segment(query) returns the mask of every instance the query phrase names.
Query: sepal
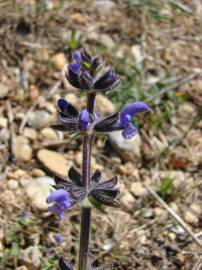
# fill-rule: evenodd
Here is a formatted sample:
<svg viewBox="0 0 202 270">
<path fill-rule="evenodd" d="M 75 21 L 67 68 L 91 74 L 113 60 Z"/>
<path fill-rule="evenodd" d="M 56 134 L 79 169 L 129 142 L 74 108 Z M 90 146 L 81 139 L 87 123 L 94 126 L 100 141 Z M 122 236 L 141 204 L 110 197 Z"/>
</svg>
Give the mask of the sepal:
<svg viewBox="0 0 202 270">
<path fill-rule="evenodd" d="M 91 184 L 96 184 L 100 181 L 101 177 L 101 172 L 98 170 L 96 170 L 92 176 L 90 182 L 91 180 Z"/>
<path fill-rule="evenodd" d="M 73 167 L 71 167 L 68 173 L 68 176 L 71 180 L 73 182 L 77 185 L 81 187 L 82 185 L 82 177 L 80 173 Z"/>
<path fill-rule="evenodd" d="M 62 257 L 60 257 L 59 260 L 59 264 L 60 270 L 75 270 L 75 268 L 66 260 Z"/>
<path fill-rule="evenodd" d="M 95 131 L 100 132 L 108 132 L 117 130 L 121 130 L 122 128 L 118 125 L 119 115 L 120 117 L 119 113 L 117 113 L 104 119 L 98 122 L 94 127 Z"/>
<path fill-rule="evenodd" d="M 113 207 L 115 208 L 119 208 L 121 206 L 119 202 L 115 200 L 114 200 L 109 196 L 96 192 L 96 190 L 93 190 L 91 193 L 92 197 L 99 202 L 107 206 Z"/>
</svg>

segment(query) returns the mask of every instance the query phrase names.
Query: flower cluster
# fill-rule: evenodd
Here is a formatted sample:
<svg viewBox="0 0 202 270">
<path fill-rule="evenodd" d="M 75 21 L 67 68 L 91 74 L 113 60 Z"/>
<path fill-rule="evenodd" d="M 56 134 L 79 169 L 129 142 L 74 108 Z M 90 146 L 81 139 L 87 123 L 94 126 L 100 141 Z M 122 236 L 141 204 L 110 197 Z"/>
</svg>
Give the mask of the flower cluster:
<svg viewBox="0 0 202 270">
<path fill-rule="evenodd" d="M 100 72 L 103 67 L 104 67 L 104 63 L 101 57 L 91 57 L 85 49 L 80 50 L 82 51 L 76 51 L 74 55 L 74 61 L 69 64 L 66 73 L 66 77 L 70 84 L 76 88 L 79 89 L 92 91 L 93 90 L 104 92 L 108 91 L 113 89 L 120 84 L 120 80 L 118 76 L 113 69 L 109 68 L 103 73 Z"/>
<path fill-rule="evenodd" d="M 118 112 L 103 119 L 98 112 L 94 112 L 93 108 L 85 108 L 80 112 L 66 100 L 62 98 L 58 100 L 58 123 L 52 125 L 52 128 L 62 131 L 89 133 L 90 134 L 102 133 L 106 134 L 118 130 L 122 130 L 122 136 L 126 139 L 130 139 L 136 134 L 138 130 L 133 124 L 133 118 L 139 113 L 150 111 L 150 107 L 143 102 L 131 102 L 125 106 Z M 55 203 L 49 208 L 51 212 L 58 212 L 60 216 L 63 220 L 65 210 L 70 208 L 76 204 L 82 202 L 87 197 L 91 203 L 95 202 L 115 207 L 120 206 L 116 199 L 119 193 L 118 189 L 115 187 L 117 183 L 117 178 L 115 177 L 105 182 L 101 181 L 101 173 L 97 170 L 90 179 L 90 188 L 87 192 L 83 184 L 82 176 L 73 168 L 71 168 L 68 175 L 69 180 L 56 176 L 55 180 L 56 185 L 53 187 L 57 190 L 49 196 L 47 200 L 48 203 Z M 66 77 L 70 84 L 79 89 L 88 90 L 88 97 L 93 91 L 95 96 L 97 91 L 105 92 L 111 90 L 120 84 L 120 80 L 115 72 L 110 68 L 102 74 L 101 70 L 103 69 L 104 63 L 101 57 L 91 57 L 85 49 L 75 52 L 73 61 L 68 66 L 66 72 Z M 91 104 L 94 108 L 94 100 Z"/>
<path fill-rule="evenodd" d="M 58 104 L 58 124 L 52 125 L 52 128 L 62 131 L 77 132 L 75 131 L 85 132 L 93 129 L 95 132 L 106 133 L 118 130 L 122 130 L 122 134 L 125 139 L 130 139 L 137 133 L 137 129 L 132 123 L 133 117 L 135 117 L 138 113 L 150 111 L 150 109 L 145 103 L 141 102 L 136 102 L 130 103 L 124 107 L 121 111 L 102 120 L 99 113 L 96 113 L 92 116 L 85 107 L 80 113 L 73 106 L 64 99 L 59 99 Z"/>
<path fill-rule="evenodd" d="M 102 204 L 113 207 L 119 207 L 119 203 L 116 199 L 120 191 L 115 187 L 117 183 L 117 177 L 114 177 L 106 181 L 101 181 L 101 174 L 99 170 L 96 170 L 92 176 L 90 182 L 90 188 L 88 192 L 85 189 L 83 185 L 82 177 L 78 171 L 73 167 L 71 167 L 68 174 L 68 179 L 59 176 L 55 176 L 55 185 L 52 186 L 56 189 L 47 199 L 47 203 L 55 203 L 49 207 L 49 211 L 55 213 L 55 212 L 59 214 L 61 219 L 64 220 L 64 214 L 65 210 L 69 209 L 74 205 L 82 202 L 86 197 L 93 205 L 96 200 L 96 204 Z"/>
</svg>

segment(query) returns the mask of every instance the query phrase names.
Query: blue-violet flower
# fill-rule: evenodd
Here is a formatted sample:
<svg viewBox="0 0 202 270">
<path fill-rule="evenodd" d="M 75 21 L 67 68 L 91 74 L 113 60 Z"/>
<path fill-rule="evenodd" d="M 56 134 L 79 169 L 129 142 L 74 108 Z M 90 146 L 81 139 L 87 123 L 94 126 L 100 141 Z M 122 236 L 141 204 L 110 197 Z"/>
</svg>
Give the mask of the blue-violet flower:
<svg viewBox="0 0 202 270">
<path fill-rule="evenodd" d="M 61 234 L 55 234 L 54 237 L 55 241 L 59 243 L 62 243 L 64 240 Z"/>
<path fill-rule="evenodd" d="M 72 206 L 72 202 L 71 200 L 70 193 L 66 191 L 63 189 L 59 189 L 51 193 L 47 199 L 47 203 L 55 203 L 55 204 L 49 207 L 49 211 L 54 212 L 52 213 L 57 213 L 61 216 L 60 217 L 62 221 L 64 218 L 64 211 Z"/>
<path fill-rule="evenodd" d="M 88 113 L 87 109 L 83 109 L 80 114 L 79 121 L 79 130 L 80 130 L 85 132 L 88 128 L 90 125 L 91 120 L 90 118 L 89 111 Z"/>
<path fill-rule="evenodd" d="M 125 139 L 130 139 L 136 134 L 138 130 L 131 122 L 132 122 L 132 118 L 138 113 L 149 111 L 151 111 L 151 108 L 150 110 L 149 106 L 142 102 L 134 102 L 128 104 L 122 109 L 120 113 L 119 124 L 120 127 L 123 128 L 122 134 Z"/>
<path fill-rule="evenodd" d="M 120 80 L 118 76 L 113 69 L 109 68 L 104 74 L 98 75 L 100 71 L 104 64 L 101 57 L 91 57 L 85 49 L 75 52 L 74 57 L 74 61 L 69 64 L 66 71 L 66 77 L 70 84 L 76 88 L 84 90 L 92 90 L 104 92 L 114 89 L 118 85 L 120 84 Z"/>
</svg>

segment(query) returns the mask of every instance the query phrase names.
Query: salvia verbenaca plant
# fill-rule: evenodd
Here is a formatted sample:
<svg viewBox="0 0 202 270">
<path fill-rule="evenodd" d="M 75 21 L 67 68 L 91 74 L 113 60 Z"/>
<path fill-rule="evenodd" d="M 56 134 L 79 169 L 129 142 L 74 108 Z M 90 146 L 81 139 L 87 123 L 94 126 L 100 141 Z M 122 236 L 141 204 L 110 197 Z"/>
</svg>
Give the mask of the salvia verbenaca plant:
<svg viewBox="0 0 202 270">
<path fill-rule="evenodd" d="M 86 92 L 87 96 L 87 106 L 80 112 L 65 99 L 58 99 L 58 123 L 51 125 L 54 129 L 65 132 L 79 132 L 83 137 L 83 154 L 82 173 L 79 173 L 75 168 L 71 167 L 68 173 L 67 179 L 56 175 L 55 178 L 54 192 L 47 198 L 47 202 L 52 204 L 48 209 L 54 213 L 58 213 L 63 221 L 65 212 L 77 204 L 81 204 L 81 218 L 80 241 L 78 264 L 78 270 L 90 270 L 92 267 L 89 256 L 89 244 L 91 216 L 92 206 L 99 207 L 105 205 L 112 207 L 120 207 L 117 197 L 119 194 L 119 190 L 117 187 L 117 177 L 115 176 L 106 181 L 102 181 L 101 172 L 97 169 L 92 175 L 90 171 L 91 157 L 91 149 L 93 140 L 96 134 L 106 134 L 118 130 L 122 130 L 122 136 L 126 139 L 131 139 L 138 131 L 132 122 L 133 117 L 138 113 L 150 111 L 150 108 L 144 102 L 132 102 L 128 104 L 119 112 L 105 118 L 103 118 L 99 113 L 94 111 L 96 93 L 104 93 L 113 89 L 121 83 L 119 77 L 112 68 L 105 69 L 103 61 L 101 57 L 93 57 L 84 49 L 74 52 L 74 60 L 67 66 L 66 73 L 66 77 L 69 83 L 76 88 Z M 59 265 L 61 270 L 74 270 L 75 268 L 64 258 L 60 256 Z"/>
</svg>

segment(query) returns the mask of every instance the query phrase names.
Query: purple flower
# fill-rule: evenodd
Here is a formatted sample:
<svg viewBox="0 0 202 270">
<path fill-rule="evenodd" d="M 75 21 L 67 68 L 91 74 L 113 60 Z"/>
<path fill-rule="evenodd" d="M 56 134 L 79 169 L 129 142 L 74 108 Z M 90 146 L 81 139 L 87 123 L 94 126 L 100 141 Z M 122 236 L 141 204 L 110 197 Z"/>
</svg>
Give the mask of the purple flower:
<svg viewBox="0 0 202 270">
<path fill-rule="evenodd" d="M 151 111 L 151 108 L 150 110 L 149 106 L 142 102 L 132 102 L 134 103 L 130 103 L 123 108 L 120 113 L 119 124 L 120 127 L 123 128 L 122 134 L 125 139 L 130 139 L 136 134 L 138 130 L 137 129 L 131 122 L 133 117 L 138 113 L 149 111 Z"/>
<path fill-rule="evenodd" d="M 69 64 L 66 71 L 66 77 L 70 84 L 76 88 L 83 90 L 92 90 L 104 92 L 111 90 L 120 84 L 120 80 L 118 76 L 115 71 L 110 68 L 103 74 L 98 78 L 97 77 L 98 73 L 104 65 L 102 58 L 98 56 L 94 57 L 90 56 L 90 54 L 84 49 L 79 50 L 74 53 L 74 61 Z"/>
<path fill-rule="evenodd" d="M 79 128 L 81 131 L 85 131 L 89 128 L 91 120 L 90 118 L 89 111 L 88 113 L 87 109 L 83 109 L 80 114 L 79 123 Z"/>
<path fill-rule="evenodd" d="M 82 64 L 82 62 L 90 64 L 93 62 L 93 59 L 84 47 L 83 49 L 79 50 L 74 53 L 74 58 L 77 63 Z"/>
<path fill-rule="evenodd" d="M 22 219 L 27 220 L 29 219 L 29 213 L 27 211 L 23 211 L 21 215 Z"/>
<path fill-rule="evenodd" d="M 55 241 L 59 243 L 62 243 L 64 239 L 63 238 L 61 234 L 55 234 L 54 237 Z"/>
<path fill-rule="evenodd" d="M 68 71 L 66 73 L 66 77 L 70 84 L 76 88 L 80 88 L 81 87 L 79 82 L 79 78 L 81 73 L 81 68 L 80 64 L 76 63 L 73 62 L 68 65 Z"/>
<path fill-rule="evenodd" d="M 63 189 L 59 189 L 51 193 L 47 199 L 47 203 L 56 203 L 49 207 L 49 211 L 54 212 L 52 213 L 57 213 L 61 216 L 60 217 L 62 221 L 64 218 L 64 211 L 72 206 L 72 201 L 70 195 L 71 194 Z"/>
</svg>

